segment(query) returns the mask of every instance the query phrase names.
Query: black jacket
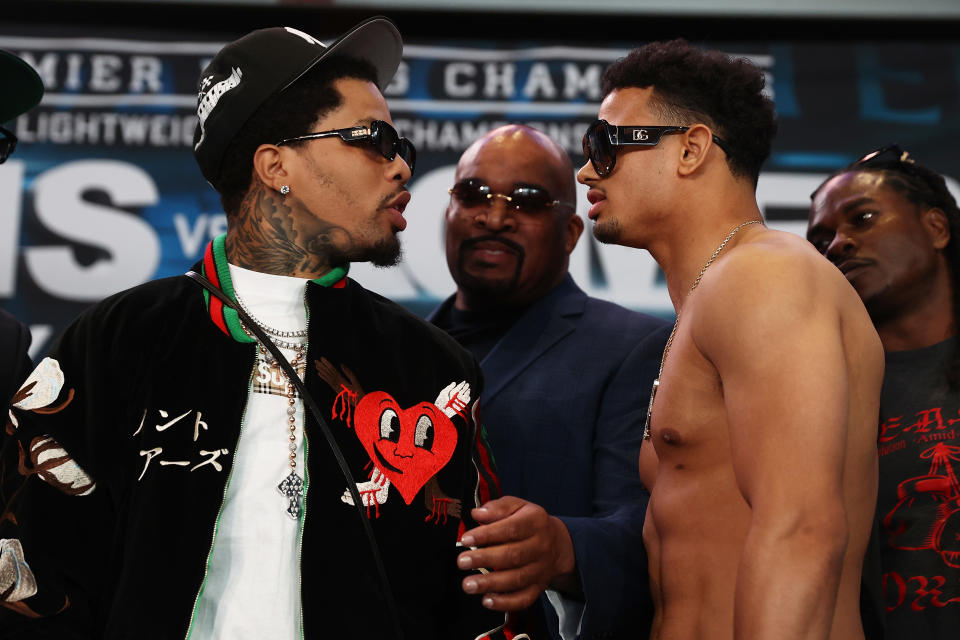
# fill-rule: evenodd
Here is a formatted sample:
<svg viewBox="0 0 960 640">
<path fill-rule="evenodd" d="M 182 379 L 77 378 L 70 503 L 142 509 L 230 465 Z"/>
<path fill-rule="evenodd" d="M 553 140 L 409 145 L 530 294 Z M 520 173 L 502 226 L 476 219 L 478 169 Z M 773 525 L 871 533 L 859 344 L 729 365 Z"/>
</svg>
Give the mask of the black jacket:
<svg viewBox="0 0 960 640">
<path fill-rule="evenodd" d="M 15 435 L 23 445 L 19 469 L 28 481 L 12 505 L 15 518 L 0 522 L 0 538 L 18 538 L 40 592 L 8 607 L 42 616 L 38 621 L 7 614 L 0 622 L 2 637 L 186 638 L 203 583 L 255 367 L 255 344 L 243 333 L 235 314 L 183 276 L 148 283 L 111 297 L 87 310 L 62 336 L 21 393 Z M 447 336 L 391 302 L 345 278 L 336 283 L 307 284 L 308 336 L 306 387 L 320 406 L 358 482 L 369 478 L 371 456 L 393 483 L 386 503 L 362 509 L 374 529 L 408 638 L 474 638 L 504 621 L 461 592 L 455 545 L 472 505 L 500 494 L 474 413 L 483 383 L 474 359 Z M 301 591 L 305 638 L 391 638 L 392 633 L 358 510 L 340 500 L 347 486 L 313 417 L 306 414 L 307 486 L 301 545 Z M 397 443 L 381 437 L 384 421 L 394 420 L 401 437 L 422 424 L 432 421 L 428 439 L 413 457 L 392 456 Z M 203 272 L 227 293 L 233 295 L 221 237 L 206 250 Z M 434 403 L 442 389 L 460 381 L 469 384 L 469 402 L 448 416 Z M 321 357 L 338 367 L 343 379 L 321 378 Z M 46 402 L 39 397 L 45 389 L 57 392 Z M 185 414 L 176 425 L 158 428 Z"/>
</svg>

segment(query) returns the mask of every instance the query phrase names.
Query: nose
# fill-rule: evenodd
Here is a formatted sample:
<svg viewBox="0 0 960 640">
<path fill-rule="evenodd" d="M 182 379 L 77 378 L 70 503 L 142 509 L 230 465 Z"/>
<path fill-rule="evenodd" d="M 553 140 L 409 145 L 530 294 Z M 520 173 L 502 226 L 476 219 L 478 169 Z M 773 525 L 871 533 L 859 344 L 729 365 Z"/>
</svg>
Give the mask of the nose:
<svg viewBox="0 0 960 640">
<path fill-rule="evenodd" d="M 495 232 L 514 230 L 517 224 L 514 212 L 508 201 L 508 196 L 501 194 L 492 194 L 486 205 L 481 205 L 474 219 L 475 223 L 486 228 L 487 230 Z"/>
<path fill-rule="evenodd" d="M 412 436 L 410 437 L 405 437 L 402 434 L 397 444 L 394 453 L 397 457 L 404 458 L 412 458 L 415 453 L 415 449 Z"/>
<path fill-rule="evenodd" d="M 834 236 L 828 245 L 824 253 L 825 257 L 836 263 L 854 253 L 857 248 L 857 244 L 854 238 L 839 231 Z"/>
<path fill-rule="evenodd" d="M 387 163 L 387 175 L 389 180 L 393 181 L 397 181 L 401 184 L 406 184 L 412 176 L 412 172 L 407 164 L 398 153 L 393 160 Z"/>
<path fill-rule="evenodd" d="M 588 185 L 592 182 L 599 180 L 599 176 L 596 173 L 589 159 L 587 159 L 582 167 L 577 171 L 577 181 L 582 184 Z"/>
</svg>

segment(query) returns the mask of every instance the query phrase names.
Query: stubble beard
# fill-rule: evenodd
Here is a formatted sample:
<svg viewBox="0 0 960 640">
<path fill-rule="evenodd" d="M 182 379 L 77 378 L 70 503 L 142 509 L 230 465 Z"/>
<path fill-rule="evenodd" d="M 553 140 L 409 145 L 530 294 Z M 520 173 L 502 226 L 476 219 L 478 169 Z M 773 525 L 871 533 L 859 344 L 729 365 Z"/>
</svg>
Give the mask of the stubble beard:
<svg viewBox="0 0 960 640">
<path fill-rule="evenodd" d="M 352 262 L 368 262 L 377 267 L 383 268 L 395 266 L 400 263 L 402 256 L 402 250 L 399 240 L 394 233 L 387 237 L 379 240 L 369 247 L 344 250 L 332 244 L 325 245 L 324 250 L 328 264 L 332 267 L 344 266 Z"/>
<path fill-rule="evenodd" d="M 606 244 L 620 244 L 620 240 L 622 235 L 622 228 L 618 219 L 603 221 L 597 221 L 593 228 L 593 236 L 600 242 Z"/>
<path fill-rule="evenodd" d="M 364 251 L 359 261 L 368 261 L 376 267 L 385 268 L 398 265 L 402 258 L 402 250 L 398 235 L 399 231 L 392 228 L 386 236 L 379 239 Z M 395 199 L 396 194 L 391 194 L 382 198 L 379 206 L 370 221 L 370 228 L 374 234 L 379 224 L 380 216 L 384 214 L 384 208 Z"/>
</svg>

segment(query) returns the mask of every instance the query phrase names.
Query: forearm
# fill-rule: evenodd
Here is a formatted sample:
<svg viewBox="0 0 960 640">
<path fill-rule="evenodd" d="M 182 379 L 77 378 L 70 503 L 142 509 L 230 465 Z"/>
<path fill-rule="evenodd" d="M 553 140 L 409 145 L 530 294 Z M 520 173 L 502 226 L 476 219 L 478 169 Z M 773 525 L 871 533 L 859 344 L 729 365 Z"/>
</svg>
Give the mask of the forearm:
<svg viewBox="0 0 960 640">
<path fill-rule="evenodd" d="M 734 628 L 736 640 L 776 638 L 780 640 L 823 640 L 829 637 L 839 588 L 847 539 L 846 527 L 828 526 L 793 526 L 791 531 L 781 535 L 773 532 L 750 530 L 738 570 L 735 595 Z"/>
</svg>

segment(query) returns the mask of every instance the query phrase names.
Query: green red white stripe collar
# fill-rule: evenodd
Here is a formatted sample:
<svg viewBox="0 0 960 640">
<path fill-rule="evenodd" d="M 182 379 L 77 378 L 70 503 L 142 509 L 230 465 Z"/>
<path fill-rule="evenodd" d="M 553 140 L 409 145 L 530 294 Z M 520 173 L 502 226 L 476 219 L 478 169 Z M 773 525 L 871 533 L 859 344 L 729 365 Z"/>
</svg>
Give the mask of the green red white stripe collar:
<svg viewBox="0 0 960 640">
<path fill-rule="evenodd" d="M 206 247 L 202 264 L 203 275 L 232 299 L 237 300 L 229 270 L 225 247 L 226 233 L 213 239 Z M 237 341 L 247 343 L 256 341 L 243 330 L 236 311 L 223 305 L 221 301 L 204 289 L 203 293 L 207 309 L 213 322 L 225 333 Z M 325 287 L 341 288 L 345 286 L 348 267 L 336 267 L 322 276 L 311 281 Z"/>
</svg>

